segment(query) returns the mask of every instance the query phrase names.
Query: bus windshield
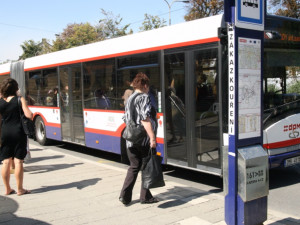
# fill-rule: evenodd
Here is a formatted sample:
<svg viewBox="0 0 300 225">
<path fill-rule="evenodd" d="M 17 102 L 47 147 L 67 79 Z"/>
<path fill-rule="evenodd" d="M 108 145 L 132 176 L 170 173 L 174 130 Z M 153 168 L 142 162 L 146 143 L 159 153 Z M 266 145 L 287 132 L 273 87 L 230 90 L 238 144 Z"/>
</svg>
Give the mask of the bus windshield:
<svg viewBox="0 0 300 225">
<path fill-rule="evenodd" d="M 283 49 L 274 49 L 270 50 L 265 50 L 265 54 L 264 61 L 265 59 L 264 74 L 264 81 L 263 85 L 264 89 L 264 119 L 263 117 L 264 126 L 267 127 L 275 122 L 293 114 L 300 113 L 300 52 L 291 50 L 287 51 Z"/>
</svg>

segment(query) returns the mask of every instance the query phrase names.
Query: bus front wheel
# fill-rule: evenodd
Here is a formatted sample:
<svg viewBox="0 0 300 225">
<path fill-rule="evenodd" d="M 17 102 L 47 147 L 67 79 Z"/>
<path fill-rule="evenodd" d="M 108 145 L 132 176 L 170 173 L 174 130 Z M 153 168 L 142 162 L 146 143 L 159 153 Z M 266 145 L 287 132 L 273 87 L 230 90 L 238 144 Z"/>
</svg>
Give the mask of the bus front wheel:
<svg viewBox="0 0 300 225">
<path fill-rule="evenodd" d="M 36 135 L 36 141 L 41 145 L 45 145 L 49 142 L 47 138 L 46 137 L 46 129 L 43 119 L 39 116 L 38 116 L 35 121 Z"/>
</svg>

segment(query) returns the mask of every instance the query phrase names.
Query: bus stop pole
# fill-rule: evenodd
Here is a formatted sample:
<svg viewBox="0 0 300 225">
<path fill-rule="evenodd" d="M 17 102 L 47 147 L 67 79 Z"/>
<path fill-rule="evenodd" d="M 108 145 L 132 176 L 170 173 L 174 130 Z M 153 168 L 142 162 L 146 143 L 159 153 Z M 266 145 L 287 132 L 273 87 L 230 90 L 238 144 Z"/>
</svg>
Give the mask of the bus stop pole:
<svg viewBox="0 0 300 225">
<path fill-rule="evenodd" d="M 227 171 L 224 172 L 225 210 L 225 221 L 228 225 L 245 224 L 254 225 L 263 223 L 267 218 L 267 213 L 268 177 L 268 156 L 262 147 L 263 141 L 262 128 L 263 100 L 262 93 L 263 53 L 265 5 L 264 0 L 258 0 L 253 3 L 253 0 L 224 0 L 224 16 L 227 23 L 228 56 L 228 154 L 223 156 Z"/>
</svg>

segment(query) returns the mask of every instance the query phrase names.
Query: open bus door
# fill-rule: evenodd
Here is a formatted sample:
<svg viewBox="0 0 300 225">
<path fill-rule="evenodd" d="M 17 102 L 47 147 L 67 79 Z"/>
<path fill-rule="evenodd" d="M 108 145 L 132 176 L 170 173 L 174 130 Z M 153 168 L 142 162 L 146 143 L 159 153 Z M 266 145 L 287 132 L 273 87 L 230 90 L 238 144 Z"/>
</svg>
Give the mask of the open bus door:
<svg viewBox="0 0 300 225">
<path fill-rule="evenodd" d="M 59 71 L 60 79 L 59 105 L 61 112 L 61 122 L 62 136 L 62 140 L 84 144 L 85 143 L 84 130 L 83 112 L 82 97 L 82 83 L 81 68 L 80 64 L 74 64 L 76 65 L 71 65 L 60 67 Z"/>
<path fill-rule="evenodd" d="M 165 137 L 167 161 L 168 164 L 193 168 L 207 172 L 220 175 L 221 171 L 220 137 L 219 110 L 217 79 L 217 48 L 211 48 L 204 50 L 192 50 L 174 53 L 165 55 L 164 64 L 165 101 L 166 133 Z"/>
</svg>

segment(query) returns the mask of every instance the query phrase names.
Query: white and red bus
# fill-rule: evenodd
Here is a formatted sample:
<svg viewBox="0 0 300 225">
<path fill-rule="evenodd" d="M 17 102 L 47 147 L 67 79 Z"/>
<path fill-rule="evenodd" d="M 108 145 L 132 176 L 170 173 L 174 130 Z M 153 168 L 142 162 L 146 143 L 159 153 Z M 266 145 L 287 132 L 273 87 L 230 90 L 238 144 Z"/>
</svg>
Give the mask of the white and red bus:
<svg viewBox="0 0 300 225">
<path fill-rule="evenodd" d="M 125 159 L 126 151 L 122 135 L 125 125 L 122 119 L 124 112 L 124 92 L 130 88 L 130 82 L 140 70 L 148 75 L 151 82 L 150 97 L 158 112 L 157 152 L 165 159 L 162 163 L 188 168 L 222 176 L 222 160 L 228 144 L 228 68 L 227 41 L 220 37 L 220 29 L 226 27 L 222 15 L 219 15 L 134 34 L 30 58 L 15 63 L 0 65 L 0 79 L 10 76 L 16 79 L 28 101 L 34 116 L 37 140 L 42 145 L 46 144 L 50 139 L 75 143 L 92 148 L 119 154 Z M 300 71 L 300 21 L 281 17 L 267 16 L 264 49 L 264 113 L 263 122 L 264 148 L 269 154 L 270 168 L 293 165 L 300 162 L 300 96 L 299 89 Z"/>
</svg>

